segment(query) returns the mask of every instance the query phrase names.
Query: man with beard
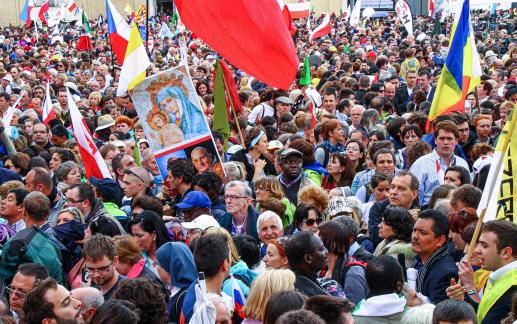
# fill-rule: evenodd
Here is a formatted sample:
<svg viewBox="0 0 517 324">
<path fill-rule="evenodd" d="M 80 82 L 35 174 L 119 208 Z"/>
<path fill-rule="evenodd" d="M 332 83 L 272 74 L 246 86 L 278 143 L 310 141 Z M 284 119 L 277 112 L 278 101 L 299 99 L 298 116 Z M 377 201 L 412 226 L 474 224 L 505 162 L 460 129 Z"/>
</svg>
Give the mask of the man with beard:
<svg viewBox="0 0 517 324">
<path fill-rule="evenodd" d="M 99 289 L 102 293 L 105 301 L 110 300 L 112 295 L 118 288 L 123 281 L 127 279 L 125 276 L 119 274 L 116 268 L 118 262 L 118 258 L 114 242 L 110 237 L 102 235 L 94 235 L 85 244 L 83 250 L 83 255 L 86 269 L 90 277 L 92 287 Z"/>
<path fill-rule="evenodd" d="M 75 298 L 71 297 L 71 293 L 64 287 L 58 284 L 54 278 L 48 278 L 38 283 L 27 295 L 23 307 L 25 315 L 25 324 L 55 323 L 59 324 L 72 323 L 85 323 L 81 315 L 81 302 Z"/>
</svg>

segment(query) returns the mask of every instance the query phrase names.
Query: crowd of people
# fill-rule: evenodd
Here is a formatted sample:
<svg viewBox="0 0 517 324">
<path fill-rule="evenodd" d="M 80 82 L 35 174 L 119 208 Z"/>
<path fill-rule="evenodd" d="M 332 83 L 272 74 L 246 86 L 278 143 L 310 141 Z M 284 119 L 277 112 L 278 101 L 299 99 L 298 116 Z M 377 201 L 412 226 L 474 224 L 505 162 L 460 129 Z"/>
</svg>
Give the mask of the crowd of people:
<svg viewBox="0 0 517 324">
<path fill-rule="evenodd" d="M 415 35 L 408 35 L 394 16 L 364 20 L 355 28 L 336 15 L 332 19 L 332 33 L 309 44 L 305 18 L 295 22 L 298 30 L 293 36 L 301 63 L 307 55 L 311 74 L 309 85 L 300 85 L 302 65 L 290 89 L 274 89 L 231 66 L 242 107 L 231 120 L 229 137 L 212 130 L 217 157 L 201 146 L 188 157 L 167 160 L 167 175 L 161 173 L 129 94 L 115 95 L 121 71 L 110 50 L 106 23 L 92 24 L 93 51 L 77 51 L 78 28 L 62 23 L 59 36 L 17 26 L 0 28 L 0 115 L 5 118 L 10 106 L 18 102 L 10 123 L 2 126 L 0 182 L 0 278 L 3 282 L 0 315 L 1 323 L 200 323 L 197 316 L 204 289 L 205 307 L 216 323 L 511 323 L 517 319 L 517 225 L 508 219 L 487 221 L 476 236 L 477 210 L 500 134 L 517 102 L 517 19 L 514 11 L 473 11 L 476 46 L 480 54 L 483 74 L 480 86 L 466 96 L 465 110 L 437 117 L 428 133 L 426 122 L 447 53 L 452 19 L 439 23 L 428 17 L 416 17 Z M 163 15 L 151 18 L 148 47 L 152 63 L 148 76 L 180 64 L 180 47 L 186 45 L 188 67 L 209 127 L 214 118 L 214 65 L 218 55 L 187 30 L 176 31 L 174 38 L 158 38 L 158 29 L 172 18 Z M 85 162 L 73 133 L 68 96 L 73 97 L 113 178 L 85 177 Z M 44 124 L 41 119 L 47 81 L 56 118 Z M 312 14 L 313 26 L 321 19 Z"/>
</svg>

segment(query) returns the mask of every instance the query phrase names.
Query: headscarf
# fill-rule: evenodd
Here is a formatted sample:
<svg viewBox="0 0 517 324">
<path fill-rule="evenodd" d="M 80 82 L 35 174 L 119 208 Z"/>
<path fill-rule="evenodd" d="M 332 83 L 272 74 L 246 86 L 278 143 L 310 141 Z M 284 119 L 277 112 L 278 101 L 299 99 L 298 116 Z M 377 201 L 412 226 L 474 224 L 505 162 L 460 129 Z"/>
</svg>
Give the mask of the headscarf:
<svg viewBox="0 0 517 324">
<path fill-rule="evenodd" d="M 181 288 L 188 288 L 197 278 L 197 272 L 192 253 L 186 244 L 179 242 L 168 242 L 159 248 L 156 253 L 157 260 L 162 268 L 163 268 L 171 275 L 171 283 L 174 287 Z"/>
</svg>

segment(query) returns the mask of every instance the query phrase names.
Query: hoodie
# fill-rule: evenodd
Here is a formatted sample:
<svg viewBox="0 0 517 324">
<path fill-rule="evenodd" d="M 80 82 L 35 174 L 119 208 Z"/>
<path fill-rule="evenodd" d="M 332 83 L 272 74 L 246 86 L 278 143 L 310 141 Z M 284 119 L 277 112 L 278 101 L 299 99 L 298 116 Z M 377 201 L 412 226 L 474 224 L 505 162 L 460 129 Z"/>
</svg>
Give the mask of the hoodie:
<svg viewBox="0 0 517 324">
<path fill-rule="evenodd" d="M 241 261 L 233 265 L 230 269 L 230 275 L 234 275 L 237 282 L 242 292 L 244 293 L 245 297 L 248 297 L 250 289 L 252 283 L 258 275 L 258 274 L 254 272 L 248 268 L 245 262 Z M 229 278 L 223 284 L 222 291 L 231 297 L 233 295 L 232 282 Z"/>
<path fill-rule="evenodd" d="M 403 315 L 406 309 L 406 300 L 404 297 L 400 296 L 395 293 L 380 295 L 361 300 L 352 313 L 355 319 L 357 324 L 366 323 L 400 323 Z"/>
</svg>

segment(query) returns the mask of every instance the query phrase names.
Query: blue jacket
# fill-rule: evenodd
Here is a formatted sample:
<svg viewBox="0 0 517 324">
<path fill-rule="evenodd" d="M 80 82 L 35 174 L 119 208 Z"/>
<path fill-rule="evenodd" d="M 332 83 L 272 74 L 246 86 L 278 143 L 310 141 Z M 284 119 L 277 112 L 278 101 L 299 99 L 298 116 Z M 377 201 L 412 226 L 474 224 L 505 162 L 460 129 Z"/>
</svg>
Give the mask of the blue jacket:
<svg viewBox="0 0 517 324">
<path fill-rule="evenodd" d="M 458 269 L 454 261 L 451 256 L 448 254 L 436 261 L 428 271 L 423 281 L 423 286 L 419 291 L 425 296 L 427 296 L 432 304 L 437 304 L 442 301 L 448 299 L 446 292 L 446 290 L 450 285 L 451 277 L 458 281 Z M 423 264 L 419 256 L 416 256 L 413 268 L 417 269 L 420 273 Z"/>
<path fill-rule="evenodd" d="M 259 238 L 257 228 L 257 221 L 259 214 L 255 209 L 250 206 L 248 209 L 248 213 L 246 221 L 246 226 L 245 233 L 252 236 L 259 241 Z M 233 219 L 231 214 L 227 213 L 221 217 L 218 221 L 221 227 L 225 228 L 227 231 L 233 235 L 236 235 L 235 229 L 233 225 Z"/>
</svg>

